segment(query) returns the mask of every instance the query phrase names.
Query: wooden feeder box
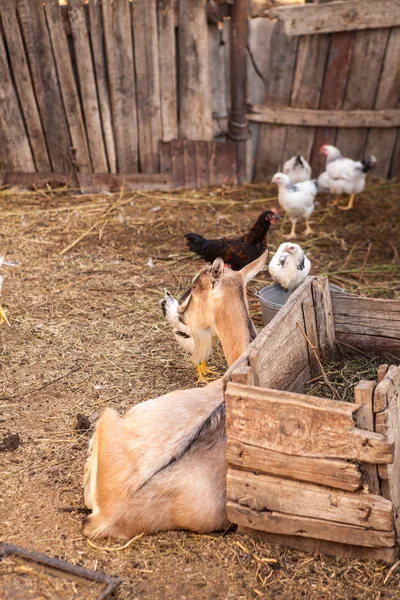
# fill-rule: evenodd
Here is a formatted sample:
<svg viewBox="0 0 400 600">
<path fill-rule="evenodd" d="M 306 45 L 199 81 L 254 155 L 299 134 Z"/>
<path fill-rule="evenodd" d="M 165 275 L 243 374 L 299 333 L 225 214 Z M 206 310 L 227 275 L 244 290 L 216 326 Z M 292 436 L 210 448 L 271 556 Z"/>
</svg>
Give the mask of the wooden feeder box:
<svg viewBox="0 0 400 600">
<path fill-rule="evenodd" d="M 345 557 L 380 559 L 390 563 L 397 558 L 400 530 L 400 367 L 383 365 L 378 370 L 378 381 L 362 381 L 355 387 L 355 403 L 325 399 L 304 394 L 306 383 L 321 374 L 319 362 L 335 360 L 339 350 L 400 359 L 400 301 L 364 298 L 342 293 L 330 293 L 328 279 L 310 277 L 291 296 L 285 305 L 227 373 L 226 401 L 227 455 L 227 516 L 240 530 L 274 544 L 309 552 L 318 552 Z"/>
</svg>

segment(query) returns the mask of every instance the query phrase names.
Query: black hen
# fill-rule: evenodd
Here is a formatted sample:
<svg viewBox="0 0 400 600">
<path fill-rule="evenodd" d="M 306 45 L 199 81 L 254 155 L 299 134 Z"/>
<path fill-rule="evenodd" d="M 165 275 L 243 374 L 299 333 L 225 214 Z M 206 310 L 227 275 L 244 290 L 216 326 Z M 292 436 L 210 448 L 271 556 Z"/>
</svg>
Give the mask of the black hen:
<svg viewBox="0 0 400 600">
<path fill-rule="evenodd" d="M 217 257 L 222 257 L 226 264 L 229 264 L 233 270 L 239 270 L 260 256 L 266 250 L 266 235 L 270 225 L 280 218 L 275 209 L 272 209 L 261 214 L 249 232 L 240 237 L 234 238 L 222 238 L 209 240 L 198 234 L 192 232 L 185 234 L 188 248 L 208 262 L 213 262 Z"/>
</svg>

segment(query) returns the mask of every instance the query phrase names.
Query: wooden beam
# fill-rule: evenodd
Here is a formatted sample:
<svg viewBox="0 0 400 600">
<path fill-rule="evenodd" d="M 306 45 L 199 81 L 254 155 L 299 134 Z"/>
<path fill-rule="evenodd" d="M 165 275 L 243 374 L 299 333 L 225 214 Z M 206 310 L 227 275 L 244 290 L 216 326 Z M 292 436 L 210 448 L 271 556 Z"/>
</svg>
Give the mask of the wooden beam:
<svg viewBox="0 0 400 600">
<path fill-rule="evenodd" d="M 313 458 L 286 454 L 269 450 L 232 439 L 227 440 L 227 461 L 230 466 L 235 466 L 241 469 L 260 472 L 272 475 L 276 475 L 350 491 L 355 491 L 361 487 L 361 473 L 355 463 L 337 459 Z M 236 371 L 232 373 L 232 377 L 235 375 Z"/>
<path fill-rule="evenodd" d="M 287 514 L 320 519 L 378 530 L 392 532 L 393 526 L 392 502 L 381 496 L 340 490 L 298 481 L 292 481 L 287 479 L 237 470 L 232 468 L 228 468 L 227 477 L 227 499 L 258 511 L 274 511 Z"/>
<path fill-rule="evenodd" d="M 378 531 L 357 526 L 338 523 L 316 518 L 295 516 L 273 511 L 257 511 L 234 502 L 228 501 L 227 506 L 227 517 L 233 523 L 259 530 L 277 534 L 292 535 L 307 538 L 319 539 L 351 545 L 356 541 L 358 545 L 368 547 L 395 547 L 395 536 L 394 531 Z"/>
<path fill-rule="evenodd" d="M 271 19 L 277 19 L 283 22 L 286 35 L 297 35 L 327 33 L 338 31 L 346 31 L 392 27 L 400 25 L 400 0 L 346 0 L 346 2 L 340 1 L 331 2 L 326 4 L 307 4 L 303 6 L 286 6 L 270 9 L 265 15 Z"/>
<path fill-rule="evenodd" d="M 358 428 L 373 431 L 374 431 L 373 393 L 376 385 L 375 381 L 362 380 L 354 387 L 354 402 L 360 405 L 360 407 L 356 414 Z M 375 494 L 379 494 L 379 484 L 377 466 L 373 464 L 361 464 L 361 471 L 363 475 L 363 483 L 368 486 L 369 493 Z"/>
<path fill-rule="evenodd" d="M 248 120 L 256 122 L 285 125 L 313 127 L 331 127 L 354 128 L 366 127 L 381 128 L 394 128 L 400 126 L 400 109 L 372 110 L 327 110 L 271 106 L 251 104 L 248 107 Z"/>
<path fill-rule="evenodd" d="M 337 352 L 335 338 L 335 328 L 331 295 L 329 285 L 329 281 L 327 277 L 317 277 L 312 282 L 312 294 L 315 313 L 316 328 L 318 335 L 319 348 L 322 359 L 326 361 L 331 361 L 336 358 Z"/>
</svg>

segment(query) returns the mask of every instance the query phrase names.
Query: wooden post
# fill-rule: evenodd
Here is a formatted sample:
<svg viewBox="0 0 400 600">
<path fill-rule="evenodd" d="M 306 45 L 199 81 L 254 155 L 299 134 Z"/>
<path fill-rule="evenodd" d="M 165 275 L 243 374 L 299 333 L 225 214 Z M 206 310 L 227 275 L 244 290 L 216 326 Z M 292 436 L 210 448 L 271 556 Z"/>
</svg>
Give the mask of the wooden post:
<svg viewBox="0 0 400 600">
<path fill-rule="evenodd" d="M 354 387 L 354 399 L 355 403 L 361 405 L 356 414 L 357 424 L 360 429 L 365 429 L 370 431 L 374 431 L 373 395 L 376 384 L 375 381 L 362 380 Z M 375 494 L 379 494 L 379 484 L 377 466 L 374 464 L 362 464 L 361 469 L 363 476 L 363 483 L 367 485 L 369 493 Z"/>
<path fill-rule="evenodd" d="M 239 183 L 244 183 L 248 181 L 247 148 L 247 141 L 250 135 L 247 118 L 247 66 L 248 8 L 247 0 L 235 0 L 232 9 L 231 16 L 230 39 L 230 75 L 231 97 L 231 107 L 228 125 L 228 132 L 231 139 L 237 142 L 237 161 L 238 179 Z"/>
</svg>

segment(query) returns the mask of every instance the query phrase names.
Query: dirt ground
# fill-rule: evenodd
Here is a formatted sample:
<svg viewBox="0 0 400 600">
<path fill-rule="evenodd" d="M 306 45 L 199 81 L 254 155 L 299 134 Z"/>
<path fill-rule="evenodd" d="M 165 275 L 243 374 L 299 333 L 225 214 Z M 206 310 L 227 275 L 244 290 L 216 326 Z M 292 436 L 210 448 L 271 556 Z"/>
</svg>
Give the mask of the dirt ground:
<svg viewBox="0 0 400 600">
<path fill-rule="evenodd" d="M 392 569 L 375 562 L 345 561 L 280 549 L 231 532 L 202 536 L 180 531 L 139 538 L 122 550 L 119 544 L 98 544 L 106 549 L 92 547 L 81 533 L 83 498 L 81 481 L 87 446 L 92 430 L 77 430 L 77 414 L 87 416 L 92 427 L 104 406 L 114 406 L 121 414 L 134 404 L 177 388 L 193 387 L 196 369 L 179 351 L 159 308 L 164 286 L 176 295 L 185 290 L 202 262 L 186 250 L 183 234 L 191 230 L 213 237 L 244 231 L 263 209 L 278 205 L 274 186 L 253 185 L 200 192 L 73 195 L 60 191 L 20 192 L 0 189 L 0 253 L 8 264 L 0 268 L 4 281 L 1 303 L 11 323 L 0 327 L 0 438 L 18 432 L 21 444 L 14 450 L 0 452 L 1 474 L 0 499 L 0 539 L 122 578 L 117 599 L 247 599 L 261 597 L 283 599 L 400 599 L 400 562 Z M 312 273 L 330 274 L 331 280 L 349 291 L 376 297 L 398 298 L 400 293 L 399 232 L 398 222 L 399 182 L 374 183 L 356 199 L 355 210 L 347 212 L 327 207 L 327 198 L 321 198 L 312 220 L 316 235 L 310 239 L 299 238 L 313 264 Z M 261 325 L 260 308 L 252 293 L 270 282 L 267 272 L 249 286 L 250 307 L 256 324 Z M 284 222 L 281 230 L 275 225 L 267 236 L 270 249 L 276 249 L 290 223 Z M 213 362 L 223 373 L 226 362 L 217 346 Z M 46 598 L 59 598 L 49 584 Z"/>
</svg>

